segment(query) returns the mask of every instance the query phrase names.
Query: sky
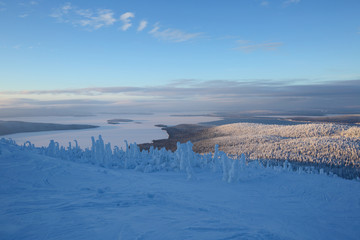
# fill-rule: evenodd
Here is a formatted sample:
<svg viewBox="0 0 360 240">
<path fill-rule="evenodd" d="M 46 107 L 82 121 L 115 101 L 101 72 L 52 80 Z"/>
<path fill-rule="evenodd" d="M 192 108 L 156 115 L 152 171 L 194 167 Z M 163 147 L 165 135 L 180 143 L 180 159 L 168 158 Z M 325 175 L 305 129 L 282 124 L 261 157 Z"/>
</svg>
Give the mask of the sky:
<svg viewBox="0 0 360 240">
<path fill-rule="evenodd" d="M 164 1 L 126 0 L 122 1 L 108 0 L 99 1 L 87 0 L 62 1 L 56 0 L 0 0 L 0 117 L 36 114 L 66 114 L 99 112 L 148 111 L 188 111 L 193 112 L 222 111 L 245 112 L 275 112 L 304 111 L 330 113 L 360 113 L 360 13 L 360 0 L 335 1 L 319 0 L 228 0 Z"/>
</svg>

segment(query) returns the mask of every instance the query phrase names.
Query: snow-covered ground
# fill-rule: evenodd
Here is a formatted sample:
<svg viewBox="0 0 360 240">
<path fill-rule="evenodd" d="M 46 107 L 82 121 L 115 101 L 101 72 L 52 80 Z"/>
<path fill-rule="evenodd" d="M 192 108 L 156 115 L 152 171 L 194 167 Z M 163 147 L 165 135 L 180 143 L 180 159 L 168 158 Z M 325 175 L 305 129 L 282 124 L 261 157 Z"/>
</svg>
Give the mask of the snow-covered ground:
<svg viewBox="0 0 360 240">
<path fill-rule="evenodd" d="M 88 163 L 81 163 L 50 157 L 4 142 L 0 142 L 0 239 L 328 239 L 360 239 L 360 183 L 326 175 L 301 173 L 278 169 L 263 169 L 250 168 L 242 169 L 239 181 L 230 183 L 221 180 L 224 174 L 205 168 L 194 168 L 193 178 L 188 179 L 185 171 L 163 170 L 147 173 L 129 169 L 106 168 Z"/>
</svg>

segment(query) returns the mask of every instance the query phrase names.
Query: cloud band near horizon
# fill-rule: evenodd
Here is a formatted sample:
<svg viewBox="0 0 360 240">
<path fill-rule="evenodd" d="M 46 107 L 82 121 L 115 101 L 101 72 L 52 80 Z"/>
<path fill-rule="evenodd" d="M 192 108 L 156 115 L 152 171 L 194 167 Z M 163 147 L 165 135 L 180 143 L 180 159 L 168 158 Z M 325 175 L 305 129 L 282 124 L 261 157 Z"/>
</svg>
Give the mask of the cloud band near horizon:
<svg viewBox="0 0 360 240">
<path fill-rule="evenodd" d="M 86 114 L 92 114 L 103 111 L 165 112 L 171 111 L 184 112 L 217 112 L 221 111 L 234 112 L 280 112 L 287 113 L 292 112 L 335 113 L 360 113 L 360 80 L 337 81 L 303 85 L 281 82 L 260 80 L 244 82 L 223 80 L 201 81 L 187 79 L 172 82 L 166 85 L 143 87 L 107 87 L 72 89 L 44 90 L 18 91 L 0 91 L 1 109 L 0 117 L 21 115 L 21 111 L 29 112 L 25 109 L 37 109 L 36 111 L 44 113 L 50 109 L 60 109 L 64 112 L 77 109 Z"/>
</svg>

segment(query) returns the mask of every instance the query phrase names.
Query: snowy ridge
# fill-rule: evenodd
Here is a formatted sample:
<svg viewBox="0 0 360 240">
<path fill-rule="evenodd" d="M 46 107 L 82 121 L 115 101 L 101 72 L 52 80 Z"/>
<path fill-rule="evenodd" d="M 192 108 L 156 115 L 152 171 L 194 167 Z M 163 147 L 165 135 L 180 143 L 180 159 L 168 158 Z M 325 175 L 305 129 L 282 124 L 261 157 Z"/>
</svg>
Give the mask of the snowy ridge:
<svg viewBox="0 0 360 240">
<path fill-rule="evenodd" d="M 222 174 L 222 180 L 229 183 L 238 181 L 245 178 L 267 174 L 272 170 L 279 171 L 295 171 L 299 173 L 306 173 L 325 174 L 324 170 L 311 167 L 291 165 L 288 161 L 282 162 L 251 160 L 247 159 L 244 154 L 237 156 L 231 156 L 220 150 L 216 144 L 214 153 L 201 154 L 195 153 L 192 149 L 193 145 L 190 141 L 182 144 L 178 143 L 176 152 L 169 151 L 164 148 L 158 149 L 152 147 L 149 151 L 145 150 L 140 150 L 136 143 L 128 144 L 126 140 L 126 149 L 124 150 L 116 146 L 112 149 L 110 143 L 105 143 L 100 134 L 99 139 L 92 138 L 92 148 L 83 150 L 79 147 L 76 139 L 74 147 L 69 141 L 69 146 L 66 148 L 51 140 L 48 147 L 35 147 L 31 142 L 27 142 L 23 145 L 19 146 L 23 151 L 27 151 L 56 158 L 82 163 L 88 163 L 111 169 L 134 169 L 145 173 L 161 171 L 176 171 L 185 172 L 188 179 L 193 178 L 196 170 L 205 169 L 214 172 Z M 11 140 L 1 139 L 2 143 L 17 145 Z M 328 172 L 331 176 L 333 174 Z"/>
</svg>

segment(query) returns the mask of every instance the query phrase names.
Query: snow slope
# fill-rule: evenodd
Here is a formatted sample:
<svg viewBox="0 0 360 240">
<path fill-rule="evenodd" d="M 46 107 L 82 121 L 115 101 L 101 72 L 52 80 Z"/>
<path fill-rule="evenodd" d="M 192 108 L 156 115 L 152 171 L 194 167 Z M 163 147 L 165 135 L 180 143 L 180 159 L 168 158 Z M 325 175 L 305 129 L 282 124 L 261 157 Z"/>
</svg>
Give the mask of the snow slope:
<svg viewBox="0 0 360 240">
<path fill-rule="evenodd" d="M 112 169 L 86 163 L 79 163 L 45 156 L 6 142 L 0 142 L 0 239 L 358 239 L 360 232 L 360 182 L 322 175 L 293 172 L 282 169 L 260 169 L 248 168 L 243 170 L 239 181 L 231 183 L 222 180 L 223 174 L 204 168 L 194 168 L 193 178 L 187 179 L 187 172 L 162 169 L 156 172 L 145 173 L 131 169 Z"/>
</svg>

